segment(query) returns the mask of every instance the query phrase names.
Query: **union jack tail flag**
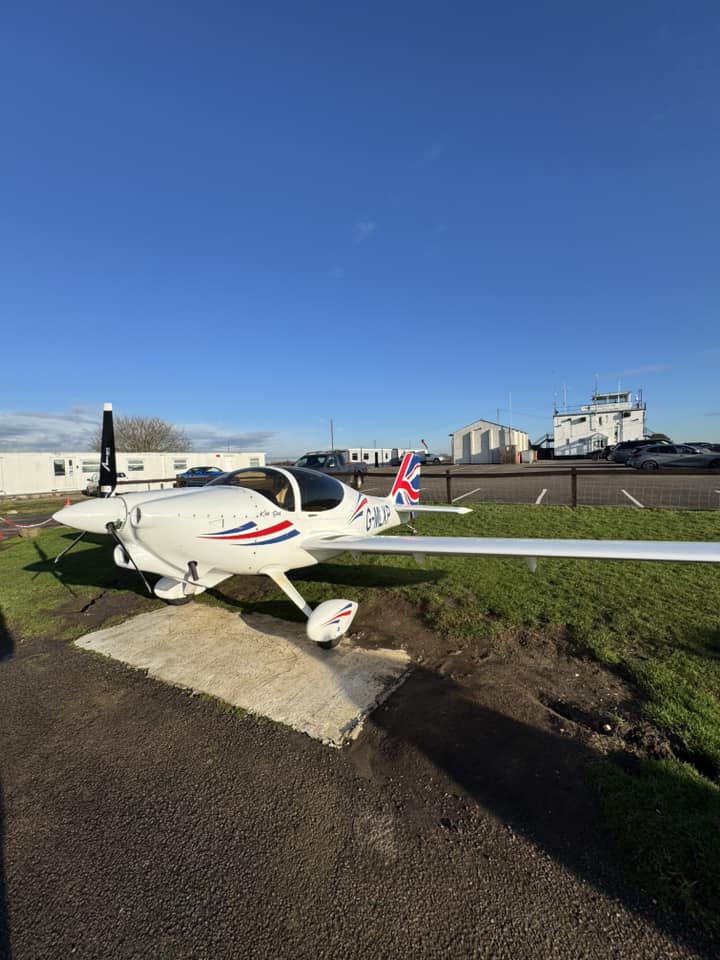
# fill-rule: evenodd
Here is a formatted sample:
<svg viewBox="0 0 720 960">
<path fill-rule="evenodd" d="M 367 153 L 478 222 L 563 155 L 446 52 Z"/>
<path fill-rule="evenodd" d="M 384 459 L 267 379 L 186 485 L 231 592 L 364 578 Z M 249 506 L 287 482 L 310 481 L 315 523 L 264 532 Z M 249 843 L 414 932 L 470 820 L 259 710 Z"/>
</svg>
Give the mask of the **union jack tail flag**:
<svg viewBox="0 0 720 960">
<path fill-rule="evenodd" d="M 404 457 L 390 493 L 390 497 L 394 504 L 404 506 L 411 506 L 419 504 L 421 460 L 415 453 L 407 452 Z"/>
</svg>

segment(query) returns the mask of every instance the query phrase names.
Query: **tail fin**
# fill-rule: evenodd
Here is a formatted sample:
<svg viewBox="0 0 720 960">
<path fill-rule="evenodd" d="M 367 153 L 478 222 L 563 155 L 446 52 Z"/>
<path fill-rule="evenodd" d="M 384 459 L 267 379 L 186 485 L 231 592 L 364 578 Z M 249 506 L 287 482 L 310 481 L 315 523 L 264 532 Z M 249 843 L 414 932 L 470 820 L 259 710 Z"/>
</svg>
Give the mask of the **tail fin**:
<svg viewBox="0 0 720 960">
<path fill-rule="evenodd" d="M 411 452 L 407 452 L 403 459 L 389 496 L 393 503 L 402 506 L 412 506 L 419 504 L 421 462 L 419 457 Z"/>
<path fill-rule="evenodd" d="M 111 495 L 117 485 L 117 474 L 112 405 L 111 403 L 105 403 L 103 413 L 102 436 L 101 441 L 99 483 L 99 494 L 106 497 Z"/>
</svg>

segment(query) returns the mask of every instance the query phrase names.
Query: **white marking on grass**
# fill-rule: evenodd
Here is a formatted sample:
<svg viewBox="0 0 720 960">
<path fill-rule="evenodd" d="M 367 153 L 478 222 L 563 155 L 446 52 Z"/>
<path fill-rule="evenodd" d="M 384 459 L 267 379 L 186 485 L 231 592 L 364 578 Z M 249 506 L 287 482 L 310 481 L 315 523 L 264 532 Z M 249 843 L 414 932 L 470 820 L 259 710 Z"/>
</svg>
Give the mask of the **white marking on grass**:
<svg viewBox="0 0 720 960">
<path fill-rule="evenodd" d="M 628 493 L 625 489 L 621 489 L 621 491 L 633 504 L 639 508 L 644 508 L 644 505 L 634 497 Z"/>
<path fill-rule="evenodd" d="M 475 493 L 481 492 L 482 488 L 475 488 L 475 489 L 456 497 L 452 501 L 453 503 L 470 496 Z"/>
<path fill-rule="evenodd" d="M 547 490 L 545 487 L 540 493 L 537 498 L 535 502 L 536 505 L 540 504 L 542 500 L 547 492 Z"/>
</svg>

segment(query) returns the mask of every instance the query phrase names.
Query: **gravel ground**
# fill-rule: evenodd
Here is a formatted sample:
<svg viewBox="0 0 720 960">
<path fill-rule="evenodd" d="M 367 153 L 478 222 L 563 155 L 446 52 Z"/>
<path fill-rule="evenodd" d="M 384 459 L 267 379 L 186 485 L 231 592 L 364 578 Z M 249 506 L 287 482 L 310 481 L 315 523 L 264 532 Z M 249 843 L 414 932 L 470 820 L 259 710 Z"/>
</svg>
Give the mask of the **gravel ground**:
<svg viewBox="0 0 720 960">
<path fill-rule="evenodd" d="M 573 783 L 547 797 L 543 777 L 563 777 L 570 753 L 549 756 L 557 771 L 534 768 L 535 739 L 525 737 L 519 720 L 508 720 L 464 697 L 450 678 L 420 670 L 376 716 L 355 745 L 337 752 L 282 727 L 221 711 L 218 705 L 150 680 L 118 664 L 49 639 L 18 643 L 13 652 L 6 631 L 0 652 L 0 848 L 0 954 L 18 960 L 53 958 L 436 958 L 682 958 L 715 956 L 712 947 L 659 911 L 641 892 L 628 890 L 606 862 L 588 814 L 582 812 L 572 830 Z M 537 813 L 560 798 L 556 812 Z"/>
</svg>

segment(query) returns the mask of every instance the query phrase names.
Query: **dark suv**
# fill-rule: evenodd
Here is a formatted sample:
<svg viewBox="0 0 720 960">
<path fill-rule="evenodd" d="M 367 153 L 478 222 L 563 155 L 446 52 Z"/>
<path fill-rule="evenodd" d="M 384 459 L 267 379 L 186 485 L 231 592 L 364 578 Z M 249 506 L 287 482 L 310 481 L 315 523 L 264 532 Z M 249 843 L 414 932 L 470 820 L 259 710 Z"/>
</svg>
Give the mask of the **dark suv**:
<svg viewBox="0 0 720 960">
<path fill-rule="evenodd" d="M 628 458 L 632 452 L 639 448 L 650 445 L 660 445 L 664 443 L 669 443 L 669 441 L 654 439 L 641 439 L 637 440 L 623 441 L 617 444 L 608 458 L 613 462 L 625 464 Z"/>
</svg>

